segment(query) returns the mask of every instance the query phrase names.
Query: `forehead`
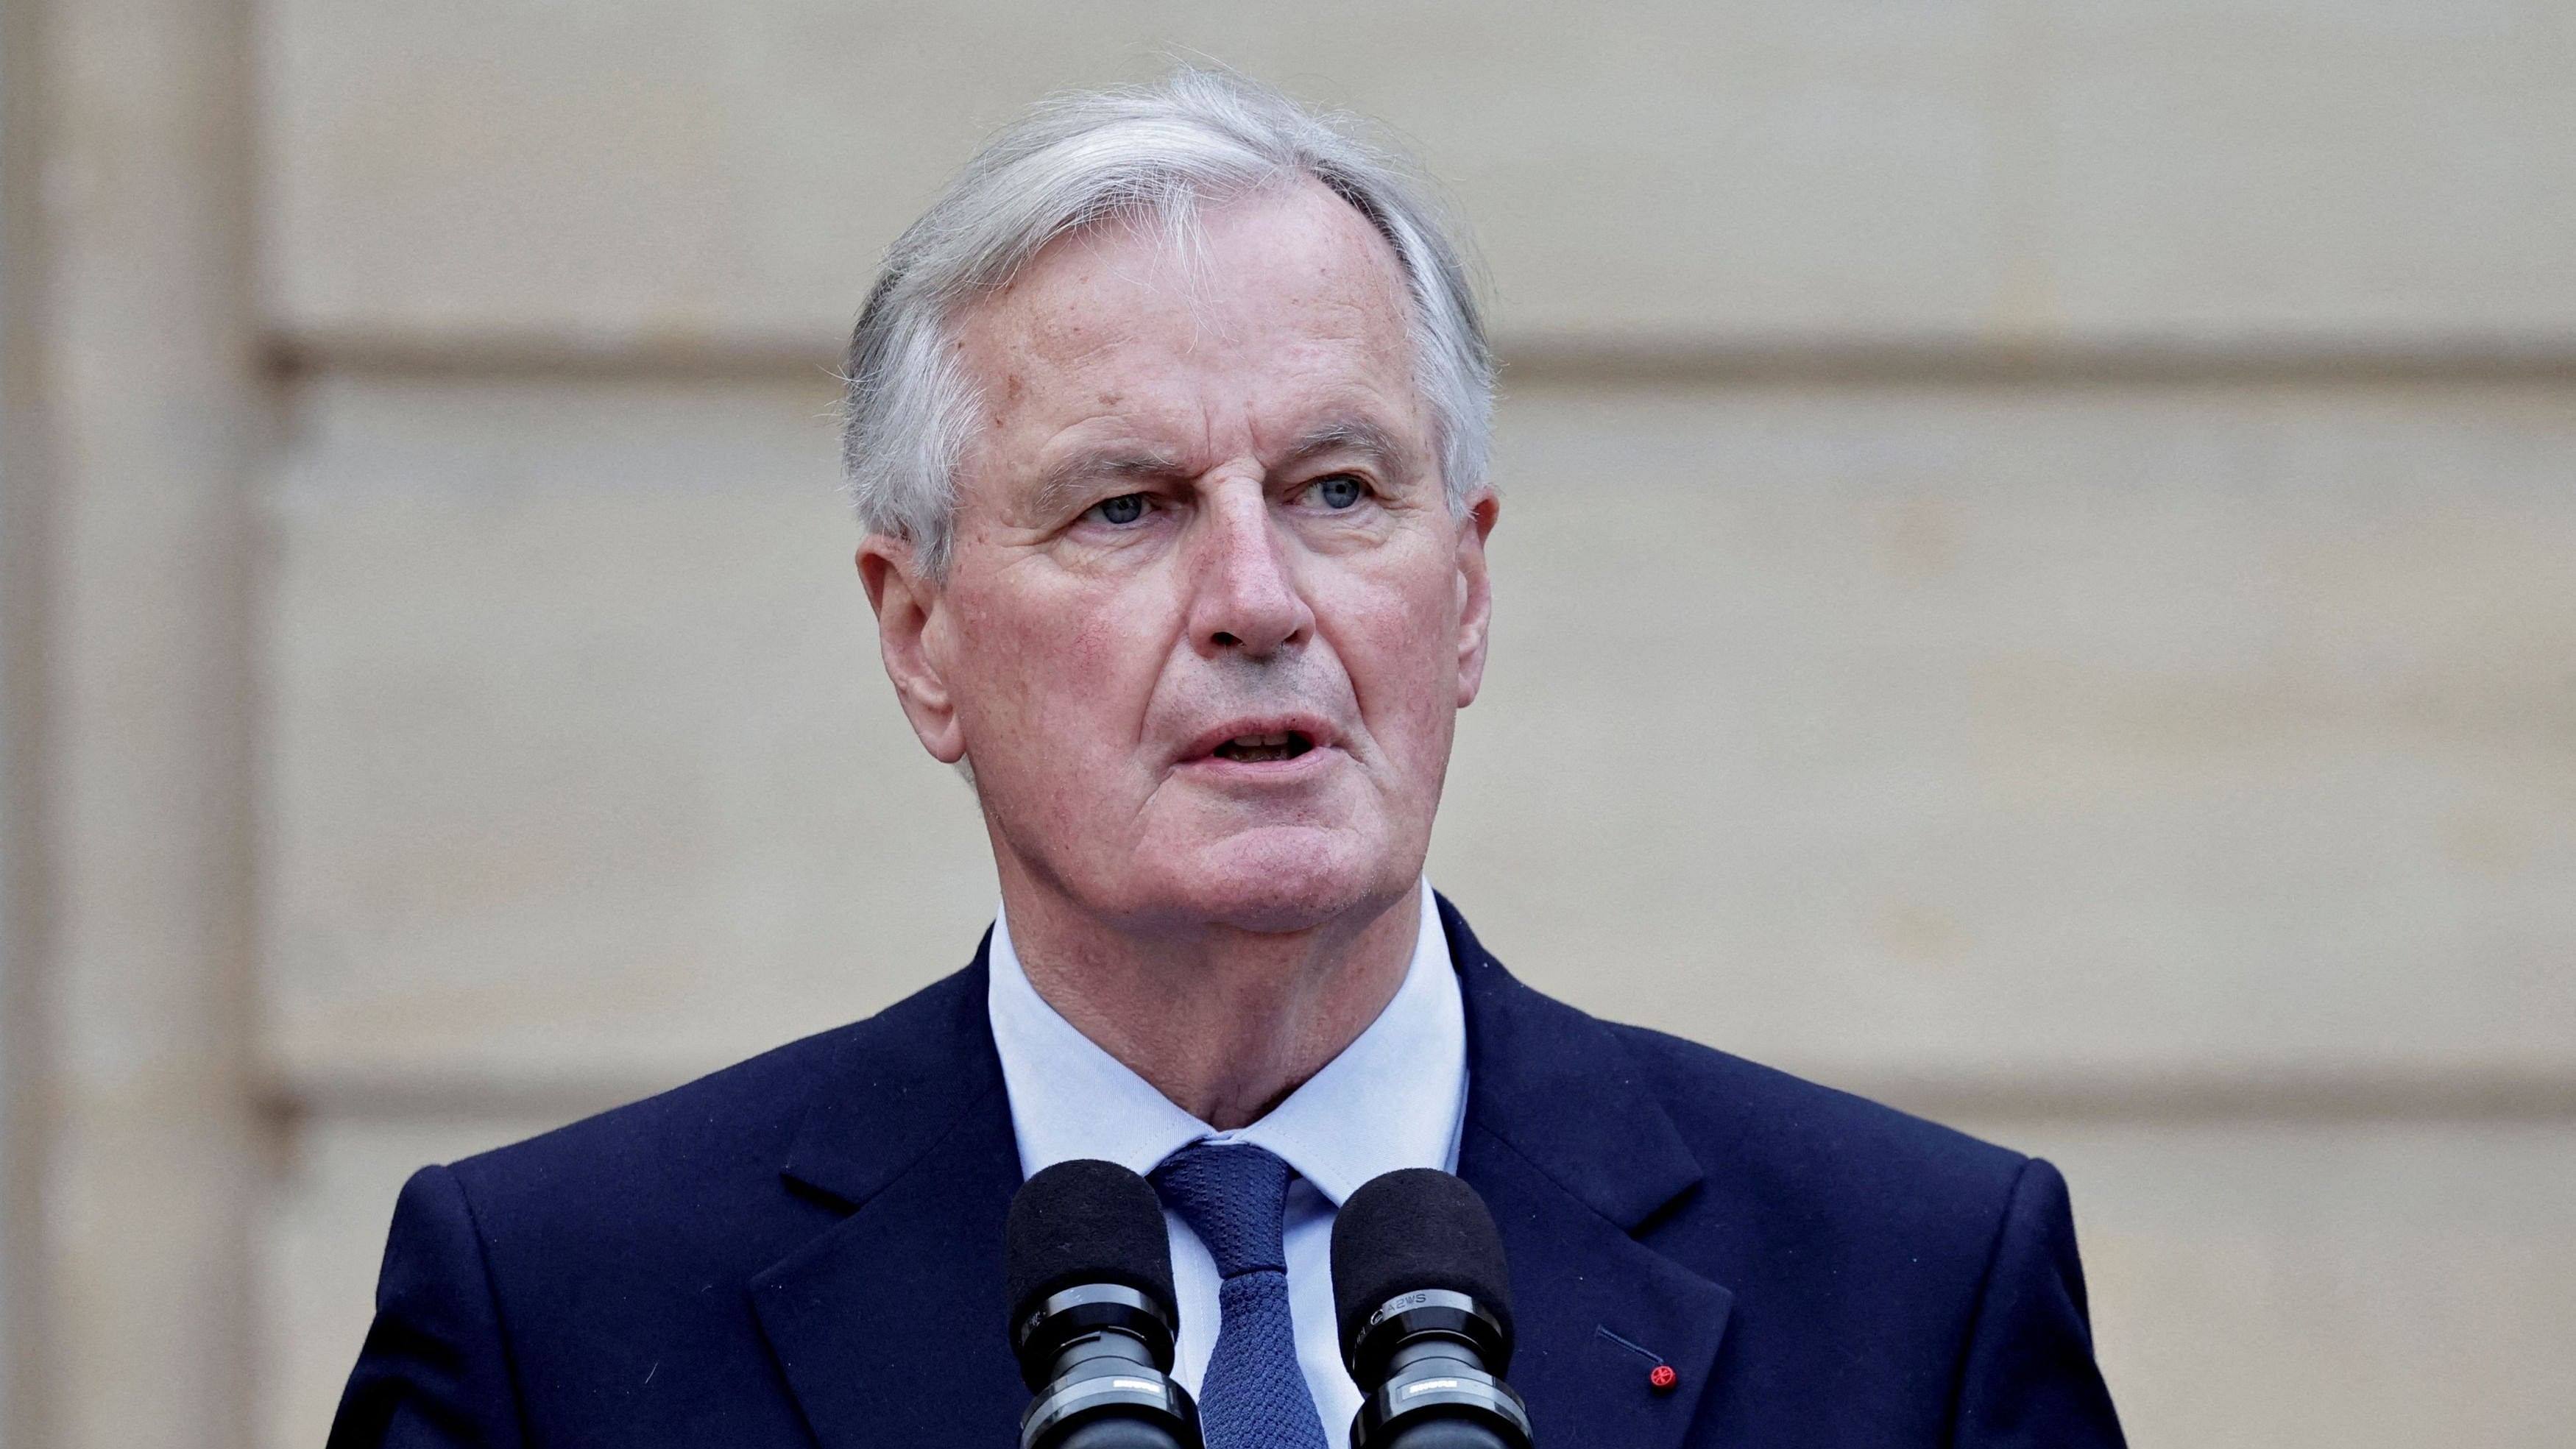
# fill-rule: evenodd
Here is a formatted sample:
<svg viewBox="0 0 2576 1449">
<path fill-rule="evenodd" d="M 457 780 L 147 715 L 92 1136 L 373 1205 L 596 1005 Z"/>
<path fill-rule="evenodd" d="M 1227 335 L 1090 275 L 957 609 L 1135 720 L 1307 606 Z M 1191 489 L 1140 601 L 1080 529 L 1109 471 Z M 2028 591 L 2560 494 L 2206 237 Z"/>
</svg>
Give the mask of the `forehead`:
<svg viewBox="0 0 2576 1449">
<path fill-rule="evenodd" d="M 1260 449 L 1306 433 L 1330 415 L 1358 413 L 1390 431 L 1413 432 L 1422 425 L 1413 379 L 1409 297 L 1394 249 L 1360 213 L 1317 184 L 1310 183 L 1202 209 L 1195 235 L 1177 239 L 1149 220 L 1109 222 L 1053 242 L 1005 286 L 968 307 L 959 319 L 954 345 L 983 398 L 986 453 L 998 448 L 1008 461 L 1067 432 L 1140 431 L 1184 452 Z"/>
</svg>

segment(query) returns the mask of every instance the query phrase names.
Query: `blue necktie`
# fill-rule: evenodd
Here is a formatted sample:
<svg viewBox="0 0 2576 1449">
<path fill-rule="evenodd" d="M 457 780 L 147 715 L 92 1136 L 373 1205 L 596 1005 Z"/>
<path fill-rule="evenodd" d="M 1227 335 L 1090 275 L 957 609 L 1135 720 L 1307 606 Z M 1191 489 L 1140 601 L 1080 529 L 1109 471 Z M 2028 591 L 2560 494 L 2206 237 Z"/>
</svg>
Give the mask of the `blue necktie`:
<svg viewBox="0 0 2576 1449">
<path fill-rule="evenodd" d="M 1327 1449 L 1327 1440 L 1297 1356 L 1286 1271 L 1283 1236 L 1286 1194 L 1293 1173 L 1285 1161 L 1262 1147 L 1201 1142 L 1174 1152 L 1152 1174 L 1163 1198 L 1209 1249 L 1220 1275 L 1220 1325 L 1199 1397 L 1206 1449 Z"/>
</svg>

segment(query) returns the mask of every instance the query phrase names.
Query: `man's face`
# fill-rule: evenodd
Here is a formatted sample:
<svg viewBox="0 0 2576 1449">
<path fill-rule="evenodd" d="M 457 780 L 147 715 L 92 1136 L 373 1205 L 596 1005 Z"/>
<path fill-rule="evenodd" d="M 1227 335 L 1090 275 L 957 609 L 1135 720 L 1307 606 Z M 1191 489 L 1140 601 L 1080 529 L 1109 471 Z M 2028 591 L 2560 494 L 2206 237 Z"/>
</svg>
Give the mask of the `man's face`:
<svg viewBox="0 0 2576 1449">
<path fill-rule="evenodd" d="M 897 545 L 875 539 L 861 552 L 893 676 L 922 740 L 942 759 L 969 758 L 1004 873 L 1133 931 L 1187 931 L 1208 921 L 1254 931 L 1298 930 L 1404 896 L 1422 868 L 1458 710 L 1473 699 L 1481 676 L 1488 603 L 1482 542 L 1496 514 L 1490 491 L 1454 514 L 1445 498 L 1430 419 L 1415 388 L 1404 279 L 1391 247 L 1352 207 L 1313 185 L 1208 210 L 1204 245 L 1184 257 L 1148 228 L 1108 225 L 1060 241 L 959 320 L 958 358 L 983 393 L 983 427 L 960 468 L 956 544 L 945 582 L 923 580 Z"/>
</svg>

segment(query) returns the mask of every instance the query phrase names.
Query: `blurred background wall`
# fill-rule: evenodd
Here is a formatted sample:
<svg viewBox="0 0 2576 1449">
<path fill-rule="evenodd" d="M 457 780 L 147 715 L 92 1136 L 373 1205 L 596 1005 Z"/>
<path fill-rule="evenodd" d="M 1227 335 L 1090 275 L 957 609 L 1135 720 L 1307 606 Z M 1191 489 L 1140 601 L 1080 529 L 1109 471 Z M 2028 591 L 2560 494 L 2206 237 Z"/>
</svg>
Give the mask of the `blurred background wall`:
<svg viewBox="0 0 2576 1449">
<path fill-rule="evenodd" d="M 393 1190 L 411 1167 L 499 1143 L 874 1009 L 965 960 L 995 893 L 965 790 L 910 740 L 881 677 L 834 476 L 830 365 L 881 249 L 988 128 L 1053 87 L 1154 74 L 1170 52 L 1210 57 L 1393 125 L 1448 185 L 1483 242 L 1505 371 L 1495 666 L 1463 730 L 1431 873 L 1522 975 L 1599 1013 L 1664 1026 L 2052 1156 L 2073 1179 L 2105 1370 L 2141 1445 L 2564 1445 L 2576 1396 L 2576 12 L 2559 0 L 1819 0 L 1718 6 L 565 0 L 11 0 L 0 39 L 5 225 L 5 1014 L 0 1267 L 7 1446 L 317 1445 L 362 1332 Z"/>
</svg>

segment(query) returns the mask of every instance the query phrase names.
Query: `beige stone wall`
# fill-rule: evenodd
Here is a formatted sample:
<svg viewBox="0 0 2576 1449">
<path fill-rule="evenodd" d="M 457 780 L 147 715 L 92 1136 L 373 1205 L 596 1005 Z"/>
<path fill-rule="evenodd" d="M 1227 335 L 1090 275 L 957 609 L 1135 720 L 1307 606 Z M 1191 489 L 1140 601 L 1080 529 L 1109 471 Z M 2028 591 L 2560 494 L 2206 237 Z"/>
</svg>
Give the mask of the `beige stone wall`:
<svg viewBox="0 0 2576 1449">
<path fill-rule="evenodd" d="M 47 474 L 51 614 L 5 620 L 60 663 L 40 684 L 49 808 L 9 819 L 58 869 L 41 950 L 58 1111 L 45 1135 L 47 1320 L 77 1368 L 47 1386 L 44 1443 L 163 1444 L 189 1405 L 245 1443 L 315 1444 L 362 1331 L 385 1219 L 401 1176 L 867 1011 L 961 962 L 991 907 L 992 873 L 961 786 L 911 742 L 880 676 L 832 474 L 829 361 L 878 251 L 988 126 L 1050 87 L 1153 73 L 1161 50 L 1207 54 L 1390 122 L 1448 183 L 1482 239 L 1506 352 L 1496 663 L 1462 736 L 1431 872 L 1516 970 L 1574 1000 L 1878 1095 L 2058 1160 L 2073 1180 L 2105 1365 L 2139 1444 L 2554 1446 L 2576 1406 L 2576 447 L 2576 17 L 2554 0 L 1303 6 L 353 3 L 53 2 L 54 113 L 167 159 L 79 182 L 141 211 L 57 214 L 62 303 L 41 336 L 66 397 Z M 238 43 L 166 53 L 200 101 L 137 118 L 111 42 L 156 15 Z M 163 1261 L 122 1258 L 142 1155 L 182 1144 L 201 1184 Z M 117 1313 L 178 1262 L 229 1334 L 188 1319 L 144 1343 Z M 177 269 L 175 323 L 109 283 Z"/>
<path fill-rule="evenodd" d="M 8 1138 L 11 1221 L 9 1445 L 248 1445 L 262 1371 L 244 1321 L 255 1290 L 247 1245 L 260 1229 L 270 1172 L 257 1104 L 255 658 L 257 554 L 247 500 L 263 461 L 259 326 L 248 281 L 254 221 L 247 8 L 204 0 L 123 0 L 114 4 L 11 6 L 8 124 L 31 128 L 5 197 L 13 330 L 8 487 L 10 541 L 8 853 L 20 896 L 8 922 L 9 1042 L 24 1130 Z"/>
</svg>

